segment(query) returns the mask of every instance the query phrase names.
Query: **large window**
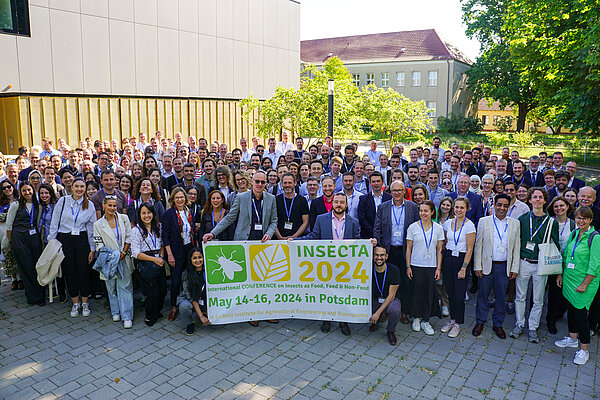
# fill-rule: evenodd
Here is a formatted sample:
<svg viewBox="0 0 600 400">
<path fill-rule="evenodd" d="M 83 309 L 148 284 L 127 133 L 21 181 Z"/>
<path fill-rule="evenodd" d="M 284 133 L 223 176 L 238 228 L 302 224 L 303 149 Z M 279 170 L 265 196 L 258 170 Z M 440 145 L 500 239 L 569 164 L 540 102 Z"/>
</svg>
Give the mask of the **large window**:
<svg viewBox="0 0 600 400">
<path fill-rule="evenodd" d="M 0 0 L 0 33 L 6 33 L 30 36 L 30 30 L 28 8 L 28 0 Z"/>
<path fill-rule="evenodd" d="M 396 75 L 396 85 L 400 87 L 404 87 L 405 85 L 405 73 L 403 72 L 397 72 Z"/>
<path fill-rule="evenodd" d="M 416 72 L 412 72 L 412 86 L 421 86 L 421 72 L 415 71 Z"/>
<path fill-rule="evenodd" d="M 352 74 L 352 83 L 357 87 L 361 86 L 360 85 L 360 75 L 358 74 Z"/>
<path fill-rule="evenodd" d="M 388 87 L 389 85 L 389 73 L 386 72 L 381 74 L 381 86 L 384 87 Z"/>
<path fill-rule="evenodd" d="M 438 75 L 437 71 L 429 71 L 428 74 L 428 86 L 437 86 L 438 76 Z"/>
<path fill-rule="evenodd" d="M 482 124 L 486 126 L 489 125 L 489 116 L 487 115 L 482 115 L 481 120 L 482 120 Z"/>
<path fill-rule="evenodd" d="M 436 102 L 430 101 L 427 102 L 428 113 L 428 117 L 433 118 L 437 117 L 436 116 Z"/>
<path fill-rule="evenodd" d="M 374 84 L 374 74 L 372 73 L 367 73 L 366 76 L 366 83 L 367 85 L 372 84 Z"/>
</svg>

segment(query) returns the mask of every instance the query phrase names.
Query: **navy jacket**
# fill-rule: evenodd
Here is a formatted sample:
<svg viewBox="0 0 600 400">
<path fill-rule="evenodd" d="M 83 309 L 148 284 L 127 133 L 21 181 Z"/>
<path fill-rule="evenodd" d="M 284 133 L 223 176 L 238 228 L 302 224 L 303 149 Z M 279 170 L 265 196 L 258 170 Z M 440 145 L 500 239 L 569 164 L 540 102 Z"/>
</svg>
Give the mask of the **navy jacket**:
<svg viewBox="0 0 600 400">
<path fill-rule="evenodd" d="M 373 231 L 376 215 L 376 210 L 375 203 L 372 192 L 370 192 L 360 197 L 357 211 L 359 219 L 361 231 L 361 239 L 368 239 L 373 238 Z M 382 204 L 387 201 L 392 199 L 392 197 L 389 193 L 383 192 L 382 197 Z"/>
<path fill-rule="evenodd" d="M 479 219 L 484 216 L 482 197 L 475 193 L 471 192 L 467 192 L 466 196 L 469 200 L 470 204 L 470 209 L 466 212 L 466 217 L 474 223 L 477 228 Z M 455 200 L 458 196 L 458 192 L 451 192 L 448 196 Z"/>
<path fill-rule="evenodd" d="M 314 227 L 309 234 L 299 238 L 296 240 L 333 240 L 332 216 L 332 211 L 318 216 Z M 343 239 L 360 239 L 360 226 L 358 220 L 346 213 L 345 218 L 345 225 Z"/>
<path fill-rule="evenodd" d="M 530 170 L 526 170 L 523 175 L 529 179 L 532 182 L 533 186 L 539 187 L 543 187 L 545 184 L 544 175 L 542 171 L 538 169 L 537 174 L 534 180 L 534 175 Z"/>
<path fill-rule="evenodd" d="M 312 201 L 309 208 L 309 229 L 312 231 L 318 216 L 324 214 L 328 212 L 324 202 L 323 196 L 319 196 Z"/>
<path fill-rule="evenodd" d="M 182 234 L 179 226 L 177 213 L 175 207 L 170 207 L 164 214 L 162 220 L 162 233 L 161 231 L 162 241 L 164 246 L 170 246 L 173 256 L 180 259 L 184 257 L 183 248 L 184 247 Z M 194 221 L 192 221 L 191 227 L 192 231 L 191 234 L 192 242 L 195 242 L 196 233 Z"/>
<path fill-rule="evenodd" d="M 374 227 L 374 237 L 377 241 L 378 245 L 385 247 L 389 254 L 391 239 L 393 235 L 392 228 L 392 223 L 391 208 L 393 204 L 393 200 L 389 200 L 380 205 L 377 211 Z M 403 244 L 406 245 L 406 240 L 407 230 L 410 225 L 420 219 L 419 212 L 419 206 L 413 202 L 405 199 L 404 201 L 405 207 L 403 236 L 404 240 Z"/>
</svg>

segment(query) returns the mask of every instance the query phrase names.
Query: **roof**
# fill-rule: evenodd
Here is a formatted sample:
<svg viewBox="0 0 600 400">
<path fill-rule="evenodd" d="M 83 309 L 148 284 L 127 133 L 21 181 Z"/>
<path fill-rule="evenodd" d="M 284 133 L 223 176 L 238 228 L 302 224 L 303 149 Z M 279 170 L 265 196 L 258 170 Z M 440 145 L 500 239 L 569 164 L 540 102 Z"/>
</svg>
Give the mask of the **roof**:
<svg viewBox="0 0 600 400">
<path fill-rule="evenodd" d="M 494 101 L 491 106 L 489 105 L 488 100 L 484 99 L 481 99 L 478 104 L 478 111 L 511 111 L 513 110 L 511 106 L 504 107 L 504 108 L 500 107 L 500 105 L 498 101 Z"/>
<path fill-rule="evenodd" d="M 469 65 L 474 63 L 457 48 L 446 41 L 433 29 L 423 30 L 407 31 L 361 35 L 319 39 L 301 41 L 301 61 L 316 64 L 323 64 L 329 57 L 336 56 L 346 63 L 364 63 L 375 62 L 410 61 L 456 60 Z"/>
</svg>

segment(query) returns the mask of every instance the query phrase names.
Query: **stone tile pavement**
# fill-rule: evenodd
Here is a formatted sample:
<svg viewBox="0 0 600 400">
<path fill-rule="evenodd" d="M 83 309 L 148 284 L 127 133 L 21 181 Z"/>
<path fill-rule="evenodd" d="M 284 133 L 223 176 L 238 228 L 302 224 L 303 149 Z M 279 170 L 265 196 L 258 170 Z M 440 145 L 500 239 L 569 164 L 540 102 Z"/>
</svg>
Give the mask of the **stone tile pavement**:
<svg viewBox="0 0 600 400">
<path fill-rule="evenodd" d="M 91 301 L 92 315 L 87 318 L 69 318 L 69 305 L 57 303 L 43 307 L 27 305 L 22 292 L 11 292 L 6 285 L 0 288 L 0 399 L 176 399 L 180 398 L 211 399 L 288 399 L 407 399 L 588 399 L 595 398 L 600 388 L 600 375 L 598 371 L 598 338 L 592 338 L 590 362 L 579 368 L 572 363 L 575 349 L 557 349 L 553 343 L 560 335 L 548 335 L 544 325 L 540 330 L 541 344 L 529 344 L 525 338 L 498 340 L 487 325 L 481 337 L 475 338 L 470 334 L 474 321 L 474 300 L 467 305 L 467 323 L 457 340 L 438 333 L 443 323 L 436 319 L 432 321 L 437 333 L 430 337 L 421 332 L 411 332 L 409 324 L 397 327 L 398 345 L 392 348 L 387 342 L 384 329 L 369 334 L 367 325 L 351 325 L 353 335 L 348 338 L 342 335 L 337 327 L 328 334 L 320 333 L 318 322 L 299 320 L 281 321 L 277 326 L 262 322 L 258 329 L 244 323 L 224 326 L 198 327 L 194 336 L 186 336 L 179 324 L 162 320 L 150 329 L 143 322 L 143 311 L 137 307 L 133 330 L 124 330 L 121 323 L 113 323 L 101 300 Z M 560 334 L 566 333 L 566 320 L 558 324 Z M 509 315 L 505 327 L 514 324 L 514 317 Z"/>
</svg>

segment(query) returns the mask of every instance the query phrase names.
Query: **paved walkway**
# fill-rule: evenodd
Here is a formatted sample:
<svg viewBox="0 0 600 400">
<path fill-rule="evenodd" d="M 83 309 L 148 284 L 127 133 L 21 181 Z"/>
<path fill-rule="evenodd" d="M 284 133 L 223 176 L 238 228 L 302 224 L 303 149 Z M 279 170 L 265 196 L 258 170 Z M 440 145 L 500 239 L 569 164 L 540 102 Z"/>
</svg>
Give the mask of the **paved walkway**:
<svg viewBox="0 0 600 400">
<path fill-rule="evenodd" d="M 277 326 L 262 322 L 258 329 L 245 324 L 198 328 L 194 336 L 185 336 L 178 324 L 160 320 L 152 329 L 143 324 L 143 310 L 137 309 L 133 330 L 124 330 L 121 323 L 114 323 L 100 301 L 91 301 L 92 317 L 68 317 L 69 305 L 56 303 L 43 307 L 26 305 L 22 292 L 11 292 L 6 285 L 0 288 L 0 352 L 0 398 L 24 400 L 37 398 L 112 399 L 244 398 L 249 399 L 279 398 L 372 399 L 438 398 L 511 399 L 593 399 L 600 388 L 600 374 L 598 368 L 598 338 L 592 338 L 590 362 L 579 368 L 572 363 L 575 349 L 557 349 L 552 343 L 558 336 L 548 335 L 544 325 L 540 330 L 541 344 L 529 344 L 525 338 L 498 340 L 487 325 L 481 337 L 475 338 L 469 333 L 473 325 L 474 300 L 467 304 L 467 323 L 457 340 L 438 333 L 442 323 L 436 319 L 432 322 L 438 332 L 433 336 L 412 332 L 408 324 L 397 327 L 399 343 L 394 348 L 387 343 L 384 328 L 370 334 L 366 325 L 351 325 L 353 335 L 347 338 L 337 328 L 328 334 L 320 333 L 318 322 L 298 320 L 281 321 Z M 560 334 L 566 332 L 566 321 L 562 319 L 558 325 Z M 514 323 L 514 317 L 509 316 L 505 326 Z"/>
</svg>

